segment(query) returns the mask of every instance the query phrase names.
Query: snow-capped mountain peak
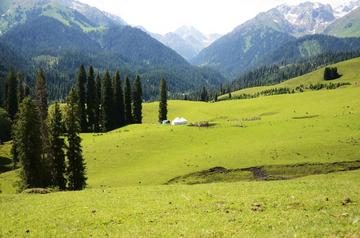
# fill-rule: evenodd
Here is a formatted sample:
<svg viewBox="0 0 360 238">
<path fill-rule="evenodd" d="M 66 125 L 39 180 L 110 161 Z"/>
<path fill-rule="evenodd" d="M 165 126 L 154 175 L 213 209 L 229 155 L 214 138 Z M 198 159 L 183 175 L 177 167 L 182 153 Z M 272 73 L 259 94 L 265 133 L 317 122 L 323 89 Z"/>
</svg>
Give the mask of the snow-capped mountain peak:
<svg viewBox="0 0 360 238">
<path fill-rule="evenodd" d="M 339 6 L 334 7 L 334 14 L 336 18 L 339 18 L 344 16 L 360 7 L 360 0 L 352 0 L 344 4 L 339 5 Z"/>
<path fill-rule="evenodd" d="M 316 33 L 321 32 L 330 24 L 335 20 L 332 7 L 327 4 L 323 4 L 315 2 L 305 2 L 295 6 L 287 5 L 281 5 L 275 9 L 282 14 L 286 21 L 290 24 L 294 31 L 294 35 L 301 35 L 312 34 Z"/>
</svg>

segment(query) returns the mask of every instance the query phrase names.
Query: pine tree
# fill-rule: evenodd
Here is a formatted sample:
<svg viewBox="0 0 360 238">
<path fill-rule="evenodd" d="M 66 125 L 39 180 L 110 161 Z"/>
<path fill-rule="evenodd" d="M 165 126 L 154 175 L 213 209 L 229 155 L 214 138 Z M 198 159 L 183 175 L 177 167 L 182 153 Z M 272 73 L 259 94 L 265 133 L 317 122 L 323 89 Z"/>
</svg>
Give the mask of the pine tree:
<svg viewBox="0 0 360 238">
<path fill-rule="evenodd" d="M 102 88 L 101 79 L 99 74 L 97 74 L 96 79 L 96 93 L 95 97 L 96 101 L 95 106 L 95 111 L 94 126 L 94 130 L 95 132 L 99 132 L 101 129 L 102 115 L 101 117 L 102 110 L 101 112 L 102 92 L 101 94 Z"/>
<path fill-rule="evenodd" d="M 42 169 L 44 180 L 50 183 L 51 176 L 50 171 L 50 162 L 47 157 L 49 146 L 49 130 L 47 122 L 48 112 L 48 94 L 45 77 L 43 72 L 41 69 L 37 74 L 36 78 L 35 93 L 37 110 L 39 114 L 40 132 L 41 130 L 42 149 L 41 155 L 43 168 Z"/>
<path fill-rule="evenodd" d="M 22 189 L 38 187 L 43 187 L 44 183 L 44 179 L 43 174 L 41 162 L 42 142 L 40 137 L 41 133 L 40 121 L 39 114 L 35 105 L 31 99 L 27 97 L 23 101 L 20 106 L 20 110 L 18 115 L 16 121 L 14 128 L 14 138 L 17 143 L 16 150 L 20 163 L 20 167 L 21 187 Z"/>
<path fill-rule="evenodd" d="M 7 111 L 11 118 L 12 119 L 14 119 L 16 114 L 18 110 L 18 106 L 17 85 L 17 80 L 15 74 L 13 70 L 11 70 L 8 74 L 7 76 L 5 100 L 6 106 Z"/>
<path fill-rule="evenodd" d="M 67 172 L 68 178 L 68 188 L 71 190 L 80 190 L 85 188 L 87 179 L 85 175 L 85 165 L 84 160 L 82 155 L 81 140 L 79 134 L 81 130 L 80 123 L 79 110 L 78 101 L 79 101 L 77 92 L 72 89 L 67 100 L 67 107 L 65 123 L 66 127 L 68 145 L 66 154 L 68 162 Z"/>
<path fill-rule="evenodd" d="M 142 95 L 142 90 L 141 81 L 139 76 L 137 76 L 134 82 L 133 97 L 132 96 L 133 104 L 133 114 L 132 112 L 133 118 L 133 122 L 139 124 L 143 123 L 142 122 L 142 100 L 143 102 Z"/>
<path fill-rule="evenodd" d="M 166 82 L 163 78 L 160 82 L 160 95 L 159 112 L 159 121 L 160 123 L 165 120 L 167 120 L 167 87 Z"/>
<path fill-rule="evenodd" d="M 96 111 L 97 103 L 97 95 L 95 77 L 93 67 L 91 66 L 89 70 L 88 80 L 87 85 L 87 101 L 86 99 L 87 112 L 88 124 L 90 131 L 94 132 L 95 130 Z"/>
<path fill-rule="evenodd" d="M 25 84 L 23 75 L 20 73 L 17 74 L 18 88 L 18 101 L 20 104 L 25 97 L 25 94 L 26 84 Z"/>
<path fill-rule="evenodd" d="M 113 122 L 112 118 L 113 112 L 113 93 L 111 81 L 109 72 L 107 71 L 105 74 L 102 87 L 102 121 L 103 131 L 108 131 L 112 129 L 113 129 Z"/>
<path fill-rule="evenodd" d="M 125 80 L 124 93 L 124 106 L 125 118 L 125 122 L 126 124 L 130 124 L 133 122 L 132 113 L 132 105 L 131 92 L 131 88 L 130 81 L 128 77 L 127 76 Z"/>
<path fill-rule="evenodd" d="M 36 79 L 36 83 L 35 90 L 36 90 L 35 94 L 36 100 L 36 104 L 38 108 L 39 115 L 41 126 L 42 135 L 46 137 L 47 132 L 46 131 L 46 121 L 48 114 L 48 94 L 45 77 L 43 72 L 41 69 L 37 74 Z"/>
<path fill-rule="evenodd" d="M 203 87 L 202 90 L 200 97 L 200 100 L 206 102 L 208 101 L 208 95 L 207 91 L 205 87 Z"/>
<path fill-rule="evenodd" d="M 124 99 L 123 94 L 120 77 L 120 73 L 117 71 L 113 80 L 112 87 L 113 85 L 113 95 L 114 97 L 113 102 L 114 109 L 113 107 L 114 122 L 114 126 L 116 127 L 120 127 L 124 125 L 125 125 L 125 120 L 124 103 Z"/>
<path fill-rule="evenodd" d="M 86 132 L 88 128 L 87 127 L 86 108 L 86 94 L 85 87 L 87 79 L 86 73 L 84 65 L 81 65 L 79 71 L 77 79 L 77 88 L 79 111 L 80 122 L 81 130 L 82 132 Z"/>
<path fill-rule="evenodd" d="M 49 154 L 48 154 L 50 162 L 51 176 L 51 185 L 55 186 L 62 190 L 66 189 L 65 168 L 65 155 L 64 150 L 65 146 L 64 139 L 61 137 L 63 133 L 62 116 L 59 104 L 55 103 L 53 112 L 50 117 L 49 122 Z"/>
</svg>

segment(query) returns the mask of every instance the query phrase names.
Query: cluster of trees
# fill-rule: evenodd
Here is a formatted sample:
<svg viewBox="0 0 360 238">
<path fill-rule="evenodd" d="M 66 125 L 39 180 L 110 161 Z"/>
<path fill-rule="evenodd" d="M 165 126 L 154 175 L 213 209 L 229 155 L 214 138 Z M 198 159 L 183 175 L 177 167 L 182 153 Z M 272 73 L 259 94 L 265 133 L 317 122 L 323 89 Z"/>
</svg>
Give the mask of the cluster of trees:
<svg viewBox="0 0 360 238">
<path fill-rule="evenodd" d="M 12 151 L 14 163 L 19 165 L 20 169 L 20 189 L 43 187 L 56 187 L 60 189 L 81 190 L 86 186 L 85 165 L 82 155 L 80 132 L 79 102 L 77 92 L 72 90 L 67 100 L 65 117 L 63 117 L 59 104 L 55 103 L 53 112 L 48 114 L 48 92 L 45 78 L 42 69 L 37 74 L 34 92 L 31 97 L 29 88 L 15 77 L 13 71 L 9 72 L 6 85 L 6 102 L 5 102 L 7 113 L 12 124 Z M 23 87 L 24 91 L 20 88 Z"/>
<path fill-rule="evenodd" d="M 130 124 L 142 124 L 142 87 L 140 78 L 138 75 L 133 83 L 133 87 L 131 87 L 131 83 L 128 77 L 125 78 L 124 87 L 124 91 L 119 71 L 116 72 L 112 79 L 108 71 L 105 73 L 103 78 L 101 78 L 100 74 L 95 75 L 93 67 L 90 67 L 88 73 L 86 72 L 85 67 L 81 64 L 77 79 L 76 90 L 79 97 L 79 113 L 81 129 L 82 132 L 94 132 L 107 131 Z"/>
<path fill-rule="evenodd" d="M 324 71 L 324 80 L 332 80 L 337 79 L 342 76 L 338 73 L 338 71 L 337 67 L 326 67 Z"/>
<path fill-rule="evenodd" d="M 9 125 L 13 119 L 14 121 L 15 116 L 18 111 L 19 103 L 26 97 L 30 95 L 30 87 L 25 83 L 23 75 L 12 70 L 10 70 L 3 85 L 2 89 L 2 93 L 0 93 L 0 107 L 2 107 L 6 110 L 0 110 L 0 142 L 6 141 L 10 139 L 11 135 L 11 130 Z"/>
<path fill-rule="evenodd" d="M 228 95 L 228 97 L 221 100 L 242 99 L 247 99 L 256 98 L 260 96 L 268 96 L 275 95 L 288 94 L 301 93 L 305 91 L 306 90 L 320 90 L 325 89 L 329 90 L 338 88 L 343 86 L 352 85 L 349 83 L 318 83 L 316 84 L 311 84 L 307 86 L 304 85 L 300 85 L 293 89 L 286 87 L 274 88 L 263 90 L 259 92 L 252 94 L 247 94 L 245 93 L 233 96 L 232 95 L 230 91 Z"/>
</svg>

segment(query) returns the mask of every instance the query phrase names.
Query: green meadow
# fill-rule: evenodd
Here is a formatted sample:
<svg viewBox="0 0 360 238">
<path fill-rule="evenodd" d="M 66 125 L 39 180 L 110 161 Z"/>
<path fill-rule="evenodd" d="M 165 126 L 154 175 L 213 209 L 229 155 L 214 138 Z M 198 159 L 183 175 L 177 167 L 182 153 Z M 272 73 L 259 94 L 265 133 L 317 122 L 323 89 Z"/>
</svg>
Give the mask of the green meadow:
<svg viewBox="0 0 360 238">
<path fill-rule="evenodd" d="M 80 192 L 58 192 L 42 195 L 16 194 L 16 171 L 0 173 L 0 207 L 1 211 L 0 237 L 55 237 L 221 237 L 360 237 L 360 174 L 358 170 L 360 157 L 360 58 L 337 64 L 341 78 L 331 82 L 348 82 L 352 84 L 333 90 L 307 91 L 302 93 L 270 96 L 243 100 L 230 100 L 213 103 L 182 101 L 169 101 L 169 118 L 184 117 L 192 123 L 207 121 L 210 127 L 158 125 L 158 102 L 143 104 L 143 124 L 127 126 L 107 133 L 91 134 L 82 134 L 83 153 L 86 161 L 88 181 L 88 188 Z M 219 175 L 215 181 L 203 180 L 206 184 L 187 185 L 183 184 L 165 185 L 172 179 L 216 167 L 222 167 L 230 170 L 253 167 L 264 167 L 268 173 L 281 173 L 278 166 L 286 166 L 301 175 L 293 179 L 266 181 L 251 179 L 249 173 L 229 179 L 226 175 Z M 322 81 L 322 69 L 271 87 L 294 87 Z M 345 171 L 319 166 L 300 171 L 294 166 L 300 164 L 331 164 L 337 162 L 355 162 Z M 0 146 L 1 167 L 10 156 L 10 143 Z M 255 93 L 268 87 L 245 89 Z"/>
</svg>

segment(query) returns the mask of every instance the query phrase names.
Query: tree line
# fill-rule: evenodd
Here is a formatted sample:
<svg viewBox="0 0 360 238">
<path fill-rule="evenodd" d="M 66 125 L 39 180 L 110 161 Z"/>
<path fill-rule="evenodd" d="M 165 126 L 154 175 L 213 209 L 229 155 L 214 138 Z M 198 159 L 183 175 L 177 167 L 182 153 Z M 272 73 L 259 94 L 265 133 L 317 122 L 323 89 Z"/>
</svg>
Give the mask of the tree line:
<svg viewBox="0 0 360 238">
<path fill-rule="evenodd" d="M 140 77 L 138 75 L 132 83 L 127 76 L 123 83 L 120 78 L 120 73 L 116 72 L 111 80 L 110 72 L 106 72 L 102 78 L 99 73 L 95 75 L 94 69 L 90 66 L 87 73 L 85 67 L 81 64 L 76 79 L 76 84 L 71 90 L 66 100 L 66 105 L 55 102 L 50 111 L 48 105 L 48 93 L 47 82 L 43 71 L 39 70 L 36 76 L 35 87 L 31 88 L 25 83 L 20 74 L 11 70 L 8 74 L 5 85 L 3 106 L 6 110 L 0 109 L 0 128 L 7 128 L 12 133 L 3 139 L 1 134 L 0 139 L 5 140 L 12 139 L 12 150 L 14 165 L 20 167 L 20 180 L 19 189 L 42 187 L 55 187 L 61 190 L 80 190 L 86 186 L 86 168 L 82 153 L 80 132 L 98 132 L 107 131 L 133 123 L 142 123 L 142 89 Z M 162 78 L 160 86 L 159 123 L 167 119 L 167 88 L 166 81 Z"/>
<path fill-rule="evenodd" d="M 31 95 L 30 88 L 22 82 L 21 78 L 15 76 L 13 71 L 9 71 L 6 83 L 5 98 L 5 107 L 12 124 L 11 129 L 12 147 L 11 151 L 13 156 L 14 167 L 19 167 L 19 189 L 53 187 L 63 190 L 67 189 L 72 190 L 82 190 L 86 185 L 86 176 L 84 160 L 82 154 L 80 132 L 79 102 L 77 92 L 72 90 L 67 99 L 64 116 L 60 109 L 60 105 L 55 103 L 53 112 L 49 113 L 48 108 L 48 94 L 46 82 L 43 71 L 39 70 L 36 76 L 36 80 L 35 87 Z"/>
<path fill-rule="evenodd" d="M 141 80 L 139 76 L 136 77 L 132 85 L 128 75 L 123 83 L 118 70 L 112 78 L 108 71 L 106 71 L 102 79 L 99 73 L 95 76 L 94 70 L 91 65 L 87 73 L 84 66 L 81 64 L 77 78 L 76 86 L 75 88 L 79 97 L 79 112 L 81 132 L 104 132 L 130 124 L 142 124 L 142 103 L 143 101 Z"/>
</svg>

